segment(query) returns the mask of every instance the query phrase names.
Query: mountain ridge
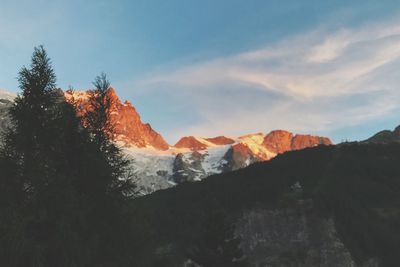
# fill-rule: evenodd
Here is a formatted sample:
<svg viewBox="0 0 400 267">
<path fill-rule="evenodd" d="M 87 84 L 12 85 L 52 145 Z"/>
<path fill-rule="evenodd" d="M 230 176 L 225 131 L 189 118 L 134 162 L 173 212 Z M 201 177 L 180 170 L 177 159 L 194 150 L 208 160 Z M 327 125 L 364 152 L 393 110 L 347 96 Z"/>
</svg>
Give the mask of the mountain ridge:
<svg viewBox="0 0 400 267">
<path fill-rule="evenodd" d="M 391 143 L 399 143 L 400 141 L 400 126 L 397 126 L 393 131 L 389 130 L 384 130 L 377 133 L 371 137 L 361 142 L 366 143 L 384 144 Z"/>
<path fill-rule="evenodd" d="M 147 123 L 143 123 L 138 112 L 136 110 L 134 106 L 128 101 L 122 103 L 116 93 L 114 88 L 110 87 L 108 91 L 108 95 L 111 100 L 111 112 L 110 116 L 112 123 L 115 127 L 114 141 L 119 142 L 126 146 L 136 146 L 140 148 L 149 147 L 149 146 L 159 150 L 166 150 L 170 147 L 161 135 L 152 129 L 151 125 Z M 78 111 L 78 114 L 82 114 L 86 112 L 86 110 L 90 109 L 90 105 L 88 102 L 88 96 L 86 91 L 66 91 L 64 95 L 67 101 L 75 106 Z"/>
<path fill-rule="evenodd" d="M 199 181 L 210 175 L 236 170 L 247 166 L 255 162 L 270 160 L 278 155 L 289 151 L 322 145 L 332 145 L 330 138 L 315 136 L 294 134 L 284 130 L 275 130 L 268 133 L 261 133 L 249 134 L 237 137 L 218 136 L 212 137 L 184 136 L 173 147 L 165 141 L 161 134 L 154 130 L 149 123 L 144 123 L 134 106 L 128 101 L 121 102 L 114 88 L 110 87 L 108 94 L 112 102 L 110 114 L 111 120 L 115 127 L 115 132 L 113 139 L 123 150 L 126 156 L 132 160 L 132 171 L 138 185 L 139 191 L 145 194 L 170 187 L 183 182 L 194 181 Z M 90 108 L 88 91 L 75 91 L 69 90 L 63 92 L 65 100 L 76 107 L 78 115 L 82 115 Z M 6 104 L 1 111 L 5 114 L 7 109 L 12 103 L 7 94 L 4 95 L 8 96 L 4 100 Z M 7 125 L 7 116 L 1 116 L 1 125 Z"/>
<path fill-rule="evenodd" d="M 400 144 L 366 144 L 358 142 L 334 146 L 322 146 L 284 153 L 267 162 L 259 162 L 236 171 L 213 175 L 197 183 L 184 183 L 167 190 L 161 190 L 132 202 L 135 212 L 143 220 L 139 223 L 150 227 L 155 246 L 149 250 L 149 256 L 167 245 L 173 249 L 173 259 L 178 262 L 185 260 L 187 247 L 192 243 L 193 233 L 201 237 L 205 218 L 211 210 L 219 209 L 230 215 L 235 227 L 236 235 L 242 239 L 241 247 L 250 262 L 256 266 L 302 266 L 352 266 L 361 267 L 398 266 L 398 247 L 400 240 L 398 224 L 400 218 L 398 189 L 400 184 L 397 175 L 400 169 L 398 163 L 400 152 Z"/>
</svg>

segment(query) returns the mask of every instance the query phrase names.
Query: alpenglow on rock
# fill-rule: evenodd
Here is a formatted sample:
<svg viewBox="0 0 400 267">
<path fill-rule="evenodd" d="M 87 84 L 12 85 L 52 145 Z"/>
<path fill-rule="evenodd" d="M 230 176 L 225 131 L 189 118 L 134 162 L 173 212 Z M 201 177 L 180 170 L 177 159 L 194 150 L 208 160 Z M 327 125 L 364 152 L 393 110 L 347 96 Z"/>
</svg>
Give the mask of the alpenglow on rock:
<svg viewBox="0 0 400 267">
<path fill-rule="evenodd" d="M 199 181 L 211 175 L 236 170 L 247 166 L 255 162 L 270 160 L 279 154 L 284 152 L 322 145 L 331 145 L 332 143 L 328 138 L 308 135 L 297 135 L 284 131 L 274 131 L 268 134 L 259 133 L 242 136 L 236 138 L 228 137 L 208 138 L 203 138 L 191 136 L 180 139 L 175 146 L 170 147 L 167 151 L 159 151 L 152 149 L 142 149 L 134 147 L 125 147 L 124 150 L 133 160 L 133 168 L 143 192 L 148 193 L 184 182 Z M 291 137 L 283 140 L 276 138 L 283 135 Z"/>
<path fill-rule="evenodd" d="M 113 88 L 111 88 L 107 91 L 112 101 L 111 119 L 115 127 L 115 133 L 114 140 L 122 143 L 126 146 L 133 146 L 141 148 L 145 148 L 147 147 L 154 148 L 158 150 L 166 150 L 170 147 L 160 134 L 153 130 L 151 126 L 142 122 L 139 114 L 129 101 L 121 102 Z M 79 92 L 65 91 L 65 97 L 70 103 L 74 104 L 79 112 L 83 113 L 90 108 L 88 101 L 88 96 L 87 92 Z"/>
<path fill-rule="evenodd" d="M 243 168 L 255 162 L 269 160 L 281 153 L 321 145 L 331 145 L 329 138 L 309 135 L 297 135 L 281 130 L 276 130 L 267 134 L 261 133 L 250 134 L 238 137 L 219 136 L 215 137 L 200 137 L 192 136 L 182 137 L 174 146 L 170 146 L 161 135 L 154 130 L 149 124 L 143 123 L 138 113 L 132 104 L 128 101 L 122 102 L 118 97 L 114 89 L 110 88 L 109 92 L 112 102 L 111 118 L 115 128 L 114 141 L 121 146 L 128 158 L 132 159 L 132 173 L 141 193 L 146 194 L 173 186 L 181 182 L 198 181 L 211 175 Z M 65 99 L 76 107 L 79 116 L 91 108 L 88 101 L 88 93 L 84 91 L 65 91 L 64 95 Z M 9 125 L 7 117 L 7 111 L 16 95 L 0 91 L 0 131 Z"/>
</svg>

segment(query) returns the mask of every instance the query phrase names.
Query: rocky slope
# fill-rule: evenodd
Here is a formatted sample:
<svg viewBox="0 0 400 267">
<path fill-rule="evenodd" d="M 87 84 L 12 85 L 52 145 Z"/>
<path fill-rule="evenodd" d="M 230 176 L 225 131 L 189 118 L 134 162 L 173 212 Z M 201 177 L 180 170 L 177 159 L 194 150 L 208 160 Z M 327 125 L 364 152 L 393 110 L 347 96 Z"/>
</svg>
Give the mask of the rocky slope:
<svg viewBox="0 0 400 267">
<path fill-rule="evenodd" d="M 109 96 L 112 101 L 111 118 L 115 128 L 114 141 L 121 145 L 128 158 L 132 159 L 132 168 L 134 177 L 141 193 L 145 194 L 170 187 L 179 183 L 190 181 L 198 181 L 210 175 L 239 169 L 247 166 L 255 162 L 269 160 L 279 154 L 289 151 L 320 145 L 331 145 L 329 138 L 306 135 L 296 135 L 286 131 L 280 130 L 273 131 L 267 134 L 261 133 L 252 134 L 236 137 L 219 136 L 210 138 L 204 138 L 192 136 L 183 137 L 172 147 L 147 123 L 143 123 L 138 113 L 132 104 L 128 101 L 122 102 L 118 97 L 114 89 L 110 87 Z M 88 99 L 88 93 L 84 91 L 66 91 L 64 95 L 66 100 L 74 105 L 81 115 L 91 108 Z M 0 93 L 0 128 L 5 128 L 8 122 L 6 114 L 7 110 L 15 96 L 6 92 Z"/>
<path fill-rule="evenodd" d="M 343 146 L 321 146 L 282 154 L 269 161 L 257 163 L 242 169 L 213 176 L 196 183 L 185 183 L 173 188 L 162 190 L 136 200 L 131 204 L 135 211 L 134 216 L 141 219 L 140 224 L 150 229 L 154 246 L 142 255 L 158 255 L 173 262 L 172 266 L 183 266 L 178 264 L 186 259 L 188 249 L 195 247 L 206 238 L 218 236 L 219 230 L 206 231 L 213 225 L 221 225 L 221 217 L 215 216 L 215 211 L 225 213 L 228 227 L 234 225 L 235 235 L 240 241 L 240 247 L 251 266 L 343 267 L 361 267 L 398 266 L 398 249 L 400 242 L 400 231 L 398 225 L 400 218 L 399 195 L 400 181 L 397 177 L 400 170 L 399 160 L 400 144 L 380 145 L 351 143 Z"/>
<path fill-rule="evenodd" d="M 116 127 L 115 141 L 122 145 L 127 156 L 132 159 L 132 169 L 140 191 L 145 194 L 161 189 L 167 188 L 179 183 L 190 181 L 198 181 L 210 175 L 238 169 L 245 167 L 252 163 L 271 159 L 278 154 L 293 150 L 297 150 L 318 145 L 328 145 L 332 142 L 328 138 L 306 135 L 295 135 L 289 132 L 280 130 L 273 131 L 266 135 L 262 133 L 252 134 L 234 138 L 222 136 L 207 138 L 188 136 L 182 138 L 173 146 L 168 145 L 161 135 L 154 131 L 150 125 L 142 122 L 138 113 L 129 101 L 122 103 L 112 87 L 109 94 L 113 102 L 113 107 L 111 117 Z M 90 108 L 87 102 L 88 96 L 86 92 L 66 92 L 65 96 L 67 100 L 75 105 L 81 113 Z"/>
<path fill-rule="evenodd" d="M 153 130 L 150 124 L 142 122 L 139 114 L 129 101 L 122 103 L 116 94 L 114 89 L 110 87 L 109 96 L 112 101 L 112 110 L 111 117 L 112 121 L 115 126 L 115 141 L 120 142 L 125 146 L 129 147 L 134 146 L 140 148 L 153 148 L 159 150 L 167 150 L 169 146 L 160 134 Z M 83 113 L 90 108 L 88 101 L 88 96 L 86 92 L 66 91 L 65 96 L 68 101 L 76 106 L 80 113 Z"/>
<path fill-rule="evenodd" d="M 365 143 L 385 144 L 396 142 L 399 143 L 400 141 L 400 126 L 398 126 L 392 131 L 388 130 L 384 130 L 376 134 L 368 139 L 363 141 Z"/>
<path fill-rule="evenodd" d="M 259 210 L 259 209 L 247 211 L 239 221 L 237 225 L 236 234 L 241 237 L 242 243 L 242 249 L 254 266 L 296 266 L 300 267 L 319 266 L 334 266 L 341 267 L 346 266 L 353 267 L 357 266 L 351 254 L 340 238 L 332 218 L 326 219 L 315 215 L 311 209 L 305 211 L 303 206 L 296 209 L 272 210 Z"/>
<path fill-rule="evenodd" d="M 245 167 L 254 162 L 269 160 L 279 154 L 289 151 L 298 150 L 319 145 L 328 145 L 332 144 L 328 138 L 308 135 L 295 135 L 289 132 L 281 130 L 276 130 L 266 134 L 260 133 L 245 135 L 234 139 L 225 137 L 207 138 L 185 137 L 178 141 L 174 148 L 187 149 L 188 151 L 178 154 L 174 162 L 174 169 L 172 179 L 175 182 L 199 180 L 212 174 L 236 170 Z M 220 140 L 217 142 L 210 142 L 214 140 Z"/>
<path fill-rule="evenodd" d="M 305 135 L 295 135 L 289 132 L 280 130 L 276 130 L 266 134 L 261 133 L 251 134 L 234 138 L 223 137 L 209 138 L 203 138 L 191 136 L 182 138 L 173 146 L 166 151 L 159 151 L 148 149 L 140 149 L 133 147 L 125 147 L 124 150 L 133 160 L 133 169 L 142 191 L 148 193 L 160 189 L 184 182 L 193 181 L 199 181 L 208 176 L 215 174 L 236 170 L 257 162 L 269 160 L 282 153 L 320 145 L 328 145 L 332 144 L 329 138 Z"/>
</svg>

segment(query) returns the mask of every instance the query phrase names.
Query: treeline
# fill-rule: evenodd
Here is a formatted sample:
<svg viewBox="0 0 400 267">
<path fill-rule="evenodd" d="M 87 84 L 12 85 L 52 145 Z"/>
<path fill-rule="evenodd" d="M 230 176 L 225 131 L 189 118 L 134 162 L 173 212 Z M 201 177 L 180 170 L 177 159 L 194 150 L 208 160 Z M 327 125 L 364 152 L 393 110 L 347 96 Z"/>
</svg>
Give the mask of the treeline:
<svg viewBox="0 0 400 267">
<path fill-rule="evenodd" d="M 79 118 L 73 106 L 65 101 L 63 94 L 56 86 L 56 76 L 46 52 L 40 45 L 34 51 L 29 67 L 23 67 L 19 73 L 18 80 L 21 91 L 9 113 L 11 124 L 2 138 L 0 153 L 0 266 L 134 266 L 134 255 L 131 244 L 134 239 L 125 209 L 127 201 L 133 193 L 134 185 L 129 178 L 128 166 L 129 162 L 123 157 L 119 148 L 111 142 L 109 136 L 113 130 L 108 111 L 112 103 L 106 92 L 110 85 L 104 73 L 94 80 L 94 89 L 90 95 L 91 110 Z"/>
<path fill-rule="evenodd" d="M 400 144 L 377 145 L 356 143 L 338 146 L 325 146 L 285 153 L 268 162 L 257 163 L 244 169 L 211 177 L 197 183 L 186 183 L 133 200 L 135 189 L 129 174 L 129 162 L 111 140 L 113 127 L 108 116 L 112 101 L 107 92 L 110 85 L 105 75 L 97 76 L 89 96 L 91 109 L 79 118 L 73 104 L 66 102 L 62 92 L 56 88 L 56 76 L 43 46 L 34 49 L 30 67 L 21 69 L 18 79 L 22 92 L 17 98 L 9 113 L 11 125 L 2 138 L 0 150 L 0 266 L 119 266 L 162 267 L 189 266 L 217 267 L 249 266 L 251 259 L 244 256 L 240 246 L 240 240 L 235 234 L 235 220 L 242 215 L 242 211 L 257 208 L 275 210 L 290 208 L 299 201 L 310 201 L 314 213 L 320 217 L 332 218 L 342 241 L 360 266 L 370 259 L 378 259 L 382 266 L 398 266 L 398 249 L 400 245 Z M 301 185 L 301 192 L 292 193 L 295 184 Z"/>
<path fill-rule="evenodd" d="M 22 68 L 18 76 L 19 86 L 21 90 L 9 112 L 10 126 L 1 137 L 0 148 L 0 266 L 15 267 L 35 266 L 39 267 L 136 266 L 183 266 L 185 261 L 187 266 L 221 267 L 236 267 L 247 266 L 246 260 L 239 246 L 240 240 L 234 237 L 234 225 L 228 214 L 221 208 L 200 218 L 202 228 L 200 232 L 194 234 L 197 238 L 181 257 L 176 258 L 167 247 L 165 251 L 154 248 L 153 237 L 158 232 L 147 222 L 142 220 L 142 210 L 138 214 L 131 204 L 135 196 L 135 186 L 131 175 L 130 162 L 123 155 L 120 149 L 111 141 L 114 134 L 114 126 L 110 117 L 113 99 L 108 93 L 110 85 L 105 74 L 96 77 L 93 83 L 95 89 L 88 92 L 89 109 L 83 113 L 76 110 L 73 102 L 66 100 L 62 91 L 56 87 L 56 76 L 44 47 L 40 46 L 34 49 L 30 66 Z"/>
<path fill-rule="evenodd" d="M 202 248 L 201 255 L 207 259 L 214 258 L 203 245 L 205 240 L 215 242 L 224 231 L 212 231 L 222 224 L 217 216 L 212 216 L 214 210 L 221 210 L 230 216 L 228 221 L 235 222 L 235 218 L 242 216 L 242 211 L 256 209 L 281 210 L 296 208 L 298 201 L 313 203 L 311 212 L 320 218 L 332 218 L 341 239 L 358 265 L 363 267 L 371 259 L 379 260 L 379 266 L 398 267 L 398 250 L 400 246 L 400 144 L 389 144 L 383 145 L 354 143 L 340 146 L 323 146 L 282 154 L 270 161 L 257 163 L 238 171 L 212 176 L 198 183 L 184 183 L 168 190 L 159 191 L 131 202 L 132 213 L 140 214 L 139 224 L 148 228 L 148 243 L 152 245 L 144 255 L 154 255 L 151 257 L 166 257 L 173 254 L 170 265 L 164 261 L 164 266 L 176 266 L 188 256 L 188 252 Z M 295 184 L 301 185 L 301 192 L 292 192 Z M 303 258 L 288 259 L 294 265 Z M 214 222 L 213 227 L 206 227 L 210 221 Z"/>
</svg>

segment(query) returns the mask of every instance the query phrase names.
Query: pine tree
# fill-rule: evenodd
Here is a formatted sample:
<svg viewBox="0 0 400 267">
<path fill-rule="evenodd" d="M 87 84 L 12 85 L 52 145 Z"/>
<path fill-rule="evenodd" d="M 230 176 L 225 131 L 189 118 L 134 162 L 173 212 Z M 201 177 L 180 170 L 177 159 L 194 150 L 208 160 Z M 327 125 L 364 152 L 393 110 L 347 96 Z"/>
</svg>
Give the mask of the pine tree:
<svg viewBox="0 0 400 267">
<path fill-rule="evenodd" d="M 50 148 L 52 139 L 48 138 L 52 133 L 50 125 L 55 111 L 56 94 L 55 87 L 56 78 L 49 59 L 43 47 L 35 48 L 30 69 L 23 67 L 19 74 L 18 80 L 22 91 L 22 95 L 17 97 L 14 105 L 10 110 L 10 112 L 13 128 L 6 137 L 6 144 L 11 147 L 16 157 L 19 157 L 16 162 L 19 164 L 18 173 L 24 180 L 25 191 L 34 195 L 40 183 L 46 183 L 47 177 L 40 171 L 44 171 L 45 165 L 41 159 L 46 156 L 45 150 Z M 34 176 L 38 173 L 42 174 L 39 176 Z"/>
<path fill-rule="evenodd" d="M 124 157 L 120 148 L 112 142 L 114 137 L 115 127 L 111 118 L 112 108 L 114 104 L 114 100 L 110 94 L 110 83 L 104 73 L 103 73 L 96 77 L 93 83 L 96 89 L 89 91 L 89 102 L 90 110 L 87 111 L 82 118 L 82 123 L 86 128 L 88 130 L 93 142 L 102 153 L 106 156 L 105 173 L 108 180 L 104 181 L 109 191 L 117 197 L 124 197 L 132 195 L 135 187 L 130 176 L 129 167 L 129 161 Z"/>
<path fill-rule="evenodd" d="M 97 176 L 92 176 L 96 181 L 90 181 L 90 190 L 93 197 L 93 201 L 96 205 L 91 212 L 91 219 L 96 222 L 95 226 L 91 229 L 96 232 L 101 232 L 104 234 L 99 237 L 99 243 L 104 244 L 97 249 L 100 255 L 113 255 L 120 259 L 119 266 L 131 264 L 132 252 L 130 249 L 132 246 L 133 235 L 130 229 L 130 223 L 127 219 L 126 200 L 133 196 L 135 186 L 130 178 L 129 167 L 130 161 L 123 156 L 121 149 L 112 142 L 112 138 L 114 134 L 114 126 L 111 119 L 111 115 L 113 103 L 109 93 L 110 85 L 105 74 L 102 74 L 95 79 L 94 83 L 95 89 L 89 92 L 89 104 L 90 108 L 81 118 L 83 124 L 89 135 L 92 144 L 94 148 L 94 155 L 102 155 L 91 161 L 94 165 L 91 167 L 96 168 Z M 99 262 L 105 262 L 110 259 L 104 258 Z M 109 265 L 115 265 L 115 261 L 113 263 Z"/>
<path fill-rule="evenodd" d="M 8 252 L 2 259 L 10 265 L 15 266 L 30 262 L 38 265 L 42 262 L 40 254 L 44 247 L 43 238 L 40 237 L 49 218 L 50 198 L 48 187 L 54 185 L 53 169 L 49 166 L 52 159 L 52 151 L 54 151 L 54 138 L 50 138 L 54 133 L 53 123 L 57 113 L 56 103 L 57 93 L 55 89 L 55 74 L 51 67 L 51 63 L 43 47 L 35 48 L 30 68 L 22 67 L 18 79 L 23 94 L 18 96 L 13 106 L 10 110 L 10 118 L 12 122 L 12 126 L 8 131 L 4 139 L 5 143 L 1 151 L 1 164 L 6 166 L 1 178 L 5 188 L 12 188 L 16 197 L 4 197 L 4 207 L 17 205 L 16 210 L 18 214 L 14 213 L 13 219 L 18 228 L 10 226 L 6 227 L 5 232 L 9 232 L 10 239 L 4 239 Z"/>
<path fill-rule="evenodd" d="M 73 106 L 65 101 L 63 93 L 55 88 L 56 77 L 46 52 L 42 46 L 35 48 L 30 68 L 23 67 L 18 78 L 22 92 L 9 112 L 13 126 L 7 132 L 4 145 L 0 151 L 0 166 L 5 168 L 0 174 L 0 207 L 2 214 L 0 224 L 1 266 L 125 266 L 131 259 L 127 245 L 131 241 L 127 221 L 124 216 L 124 204 L 131 187 L 129 180 L 120 178 L 125 174 L 128 161 L 124 160 L 119 149 L 111 142 L 106 127 L 109 119 L 102 98 L 96 98 L 100 108 L 95 107 L 90 114 L 95 120 L 87 128 L 83 127 Z"/>
</svg>

